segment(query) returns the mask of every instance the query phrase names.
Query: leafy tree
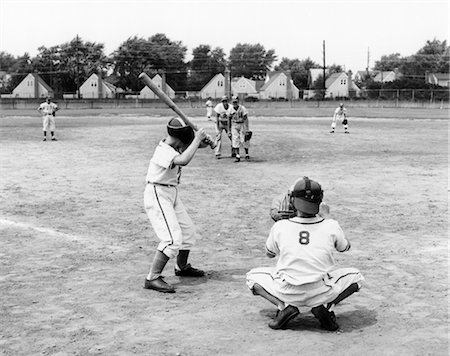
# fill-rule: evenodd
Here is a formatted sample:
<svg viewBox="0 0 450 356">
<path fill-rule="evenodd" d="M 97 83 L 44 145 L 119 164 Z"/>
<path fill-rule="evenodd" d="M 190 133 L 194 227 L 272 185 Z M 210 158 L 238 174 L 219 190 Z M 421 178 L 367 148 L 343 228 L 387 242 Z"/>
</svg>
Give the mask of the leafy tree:
<svg viewBox="0 0 450 356">
<path fill-rule="evenodd" d="M 270 50 L 266 51 L 262 45 L 258 44 L 253 45 L 251 44 L 244 44 L 238 43 L 235 47 L 231 49 L 229 59 L 230 70 L 233 77 L 239 76 L 243 76 L 250 79 L 259 80 L 264 79 L 268 70 L 270 69 L 277 58 L 274 50 Z"/>
<path fill-rule="evenodd" d="M 184 60 L 187 49 L 181 42 L 174 42 L 170 40 L 163 34 L 157 34 L 147 39 L 141 38 L 135 36 L 129 38 L 119 46 L 112 56 L 111 61 L 114 67 L 114 73 L 117 78 L 117 85 L 125 89 L 137 91 L 143 88 L 138 78 L 139 74 L 145 71 L 151 75 L 163 70 L 167 73 L 166 80 L 175 90 L 179 90 L 184 85 L 185 81 L 186 63 L 185 65 Z"/>
<path fill-rule="evenodd" d="M 28 53 L 24 53 L 24 55 L 17 57 L 14 62 L 9 69 L 11 76 L 11 80 L 7 84 L 5 91 L 10 92 L 25 78 L 27 74 L 34 71 L 34 67 L 33 62 L 31 58 Z"/>
<path fill-rule="evenodd" d="M 200 45 L 192 50 L 193 59 L 188 64 L 189 69 L 190 69 L 188 81 L 188 90 L 199 90 L 212 78 L 218 73 L 223 73 L 226 66 L 225 54 L 222 48 L 218 47 L 213 49 L 208 45 Z"/>
<path fill-rule="evenodd" d="M 383 55 L 380 60 L 375 62 L 374 70 L 383 71 L 391 71 L 395 69 L 395 68 L 402 69 L 403 71 L 403 67 L 406 59 L 401 57 L 402 56 L 398 53 L 392 53 L 394 54 L 387 55 Z"/>
</svg>

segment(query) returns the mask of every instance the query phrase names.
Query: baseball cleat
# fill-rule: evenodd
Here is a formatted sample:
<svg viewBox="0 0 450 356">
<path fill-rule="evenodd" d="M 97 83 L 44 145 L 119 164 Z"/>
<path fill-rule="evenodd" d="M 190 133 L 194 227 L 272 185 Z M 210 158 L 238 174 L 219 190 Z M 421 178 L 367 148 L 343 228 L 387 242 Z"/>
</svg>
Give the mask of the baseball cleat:
<svg viewBox="0 0 450 356">
<path fill-rule="evenodd" d="M 175 268 L 175 274 L 176 276 L 189 277 L 203 277 L 205 274 L 205 272 L 201 270 L 194 268 L 189 264 L 187 264 L 183 269 L 179 269 Z"/>
<path fill-rule="evenodd" d="M 221 155 L 219 154 L 217 154 L 215 155 L 216 159 L 220 159 L 221 157 Z"/>
<path fill-rule="evenodd" d="M 145 281 L 144 288 L 146 289 L 150 289 L 165 293 L 175 293 L 175 288 L 171 285 L 164 281 L 162 276 L 159 276 L 157 279 L 151 280 L 146 279 Z"/>
<path fill-rule="evenodd" d="M 299 311 L 297 307 L 290 305 L 287 306 L 287 307 L 277 313 L 276 317 L 273 321 L 269 322 L 268 326 L 273 329 L 280 329 L 284 327 L 289 321 L 299 314 Z"/>
<path fill-rule="evenodd" d="M 55 141 L 56 141 L 58 140 L 54 137 L 50 140 Z"/>
<path fill-rule="evenodd" d="M 318 319 L 322 327 L 323 328 L 329 331 L 335 331 L 339 329 L 339 325 L 337 324 L 336 319 L 334 312 L 331 312 L 326 309 L 325 306 L 321 305 L 320 306 L 312 308 L 311 311 L 314 316 Z"/>
<path fill-rule="evenodd" d="M 43 141 L 47 141 L 47 138 L 44 138 Z"/>
<path fill-rule="evenodd" d="M 334 133 L 334 130 L 331 130 L 330 133 Z"/>
<path fill-rule="evenodd" d="M 247 155 L 245 156 L 245 160 L 250 161 L 250 157 L 251 156 Z"/>
</svg>

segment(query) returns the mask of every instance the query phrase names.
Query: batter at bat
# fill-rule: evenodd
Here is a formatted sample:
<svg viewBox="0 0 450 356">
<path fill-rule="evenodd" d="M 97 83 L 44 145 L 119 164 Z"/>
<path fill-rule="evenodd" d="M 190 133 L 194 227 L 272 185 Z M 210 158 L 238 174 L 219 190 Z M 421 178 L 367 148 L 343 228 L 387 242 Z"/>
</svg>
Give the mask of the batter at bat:
<svg viewBox="0 0 450 356">
<path fill-rule="evenodd" d="M 204 275 L 203 271 L 192 267 L 187 261 L 191 248 L 194 244 L 196 234 L 195 227 L 181 200 L 179 186 L 182 166 L 186 166 L 193 158 L 199 147 L 206 147 L 204 140 L 206 135 L 203 129 L 194 130 L 178 117 L 170 120 L 167 126 L 168 135 L 158 144 L 150 161 L 146 178 L 147 183 L 144 194 L 144 204 L 147 215 L 159 241 L 150 271 L 145 281 L 144 288 L 166 293 L 175 293 L 175 288 L 163 279 L 162 272 L 170 258 L 176 258 L 175 275 L 183 277 L 200 277 Z"/>
</svg>

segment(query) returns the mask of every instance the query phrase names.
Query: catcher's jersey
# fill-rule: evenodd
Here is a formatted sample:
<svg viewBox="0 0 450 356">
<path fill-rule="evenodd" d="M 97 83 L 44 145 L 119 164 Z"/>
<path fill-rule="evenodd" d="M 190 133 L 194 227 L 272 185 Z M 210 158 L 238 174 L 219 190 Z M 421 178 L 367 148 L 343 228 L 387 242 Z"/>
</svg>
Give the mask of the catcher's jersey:
<svg viewBox="0 0 450 356">
<path fill-rule="evenodd" d="M 266 247 L 267 253 L 273 256 L 279 256 L 276 267 L 276 275 L 293 285 L 300 285 L 321 280 L 324 274 L 331 270 L 335 265 L 333 254 L 335 250 L 342 252 L 347 251 L 350 247 L 350 242 L 346 239 L 343 231 L 337 221 L 332 219 L 325 219 L 319 216 L 311 218 L 305 218 L 297 217 L 276 222 L 273 226 L 266 242 Z"/>
<path fill-rule="evenodd" d="M 155 150 L 150 162 L 146 178 L 146 181 L 152 183 L 166 185 L 178 185 L 180 180 L 181 172 L 181 167 L 178 165 L 174 165 L 173 161 L 176 156 L 181 154 L 171 146 L 166 143 L 163 139 L 159 143 Z"/>
<path fill-rule="evenodd" d="M 245 120 L 246 122 L 246 116 L 248 115 L 248 111 L 247 110 L 244 106 L 240 105 L 236 111 L 232 105 L 231 108 L 230 114 L 232 123 L 244 123 Z"/>
<path fill-rule="evenodd" d="M 339 107 L 335 109 L 334 116 L 336 118 L 345 118 L 347 114 L 347 110 L 344 108 Z"/>
<path fill-rule="evenodd" d="M 41 103 L 38 109 L 40 111 L 45 115 L 52 115 L 57 110 L 57 106 L 56 104 L 52 102 L 48 103 L 46 102 L 42 102 L 44 103 Z"/>
</svg>

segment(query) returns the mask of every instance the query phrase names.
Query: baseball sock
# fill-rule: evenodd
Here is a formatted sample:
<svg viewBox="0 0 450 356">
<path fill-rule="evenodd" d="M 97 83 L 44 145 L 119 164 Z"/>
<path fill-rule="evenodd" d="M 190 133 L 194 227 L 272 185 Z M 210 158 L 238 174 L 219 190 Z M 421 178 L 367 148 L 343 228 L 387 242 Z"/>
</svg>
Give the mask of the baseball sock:
<svg viewBox="0 0 450 356">
<path fill-rule="evenodd" d="M 245 148 L 245 154 L 248 155 L 249 153 L 249 149 L 247 148 Z"/>
<path fill-rule="evenodd" d="M 180 270 L 184 268 L 187 264 L 188 257 L 190 252 L 190 250 L 180 250 L 178 255 L 177 258 L 177 266 Z"/>
<path fill-rule="evenodd" d="M 44 137 L 46 137 L 47 132 L 46 131 L 42 132 L 44 133 Z"/>
<path fill-rule="evenodd" d="M 54 137 L 54 133 L 55 132 L 51 131 L 51 136 Z"/>
<path fill-rule="evenodd" d="M 168 255 L 167 257 L 162 251 L 157 250 L 155 254 L 151 268 L 149 273 L 147 277 L 147 280 L 153 280 L 159 278 L 163 270 L 169 259 Z"/>
</svg>

